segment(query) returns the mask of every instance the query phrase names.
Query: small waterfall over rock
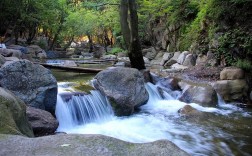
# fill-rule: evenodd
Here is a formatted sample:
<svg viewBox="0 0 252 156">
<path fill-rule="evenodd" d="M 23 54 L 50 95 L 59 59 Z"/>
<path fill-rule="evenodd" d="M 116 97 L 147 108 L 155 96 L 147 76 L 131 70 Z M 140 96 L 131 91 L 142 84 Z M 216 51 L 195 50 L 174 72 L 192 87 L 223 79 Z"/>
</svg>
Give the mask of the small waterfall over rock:
<svg viewBox="0 0 252 156">
<path fill-rule="evenodd" d="M 59 126 L 57 130 L 58 131 L 63 131 L 67 129 L 70 129 L 74 127 L 92 122 L 100 122 L 106 120 L 108 120 L 112 115 L 113 117 L 113 111 L 111 106 L 106 97 L 103 96 L 99 91 L 95 90 L 90 91 L 90 94 L 77 93 L 73 92 L 65 92 L 61 90 L 58 95 L 57 98 L 56 112 L 56 116 L 59 122 Z"/>
<path fill-rule="evenodd" d="M 235 106 L 227 104 L 219 97 L 219 105 L 216 107 L 206 107 L 193 103 L 185 103 L 177 100 L 181 93 L 179 91 L 175 91 L 165 88 L 158 84 L 154 85 L 148 82 L 145 86 L 149 94 L 149 99 L 147 103 L 140 107 L 140 111 L 133 115 L 125 117 L 120 117 L 114 116 L 113 111 L 107 99 L 98 91 L 93 91 L 89 94 L 77 93 L 73 90 L 70 83 L 63 83 L 59 85 L 58 97 L 56 109 L 56 115 L 59 122 L 58 132 L 65 132 L 69 134 L 100 134 L 120 139 L 125 141 L 137 143 L 151 142 L 162 139 L 166 139 L 171 141 L 191 155 L 232 155 L 231 151 L 232 147 L 237 147 L 236 150 L 240 153 L 244 154 L 240 150 L 240 141 L 234 137 L 238 131 L 233 134 L 224 130 L 237 125 L 233 123 L 238 118 L 244 118 L 244 120 L 251 120 L 251 115 L 238 108 Z M 186 105 L 189 105 L 206 115 L 188 118 L 181 116 L 177 111 Z M 227 123 L 229 124 L 219 124 L 219 122 Z M 230 140 L 232 141 L 232 145 L 230 145 Z"/>
</svg>

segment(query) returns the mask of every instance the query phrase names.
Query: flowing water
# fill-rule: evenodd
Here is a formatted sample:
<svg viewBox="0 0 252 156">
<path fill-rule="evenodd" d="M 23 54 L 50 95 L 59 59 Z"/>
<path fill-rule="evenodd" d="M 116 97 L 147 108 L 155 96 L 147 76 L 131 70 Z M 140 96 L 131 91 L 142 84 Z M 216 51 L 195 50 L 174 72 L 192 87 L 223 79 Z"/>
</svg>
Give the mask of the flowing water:
<svg viewBox="0 0 252 156">
<path fill-rule="evenodd" d="M 219 104 L 216 108 L 204 107 L 194 103 L 188 104 L 196 109 L 204 113 L 202 116 L 194 117 L 187 117 L 179 115 L 178 110 L 187 104 L 176 100 L 180 93 L 178 92 L 166 92 L 161 96 L 157 89 L 158 85 L 146 84 L 146 88 L 149 94 L 149 99 L 146 105 L 143 105 L 137 113 L 128 117 L 118 117 L 114 115 L 108 100 L 97 91 L 91 91 L 91 94 L 87 95 L 70 93 L 73 91 L 72 83 L 63 82 L 59 84 L 59 91 L 56 111 L 56 115 L 59 121 L 58 132 L 85 134 L 101 134 L 117 138 L 123 140 L 136 143 L 142 143 L 154 141 L 161 139 L 166 139 L 171 141 L 191 155 L 250 155 L 252 146 L 252 114 L 247 110 L 239 108 L 229 104 L 225 104 L 219 97 Z"/>
</svg>

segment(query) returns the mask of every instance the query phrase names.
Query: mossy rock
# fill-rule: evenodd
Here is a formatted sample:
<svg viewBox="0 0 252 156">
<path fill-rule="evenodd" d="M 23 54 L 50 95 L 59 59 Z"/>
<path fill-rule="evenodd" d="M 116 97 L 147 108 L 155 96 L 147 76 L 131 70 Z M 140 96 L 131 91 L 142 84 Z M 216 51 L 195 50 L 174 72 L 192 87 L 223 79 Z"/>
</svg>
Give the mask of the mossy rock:
<svg viewBox="0 0 252 156">
<path fill-rule="evenodd" d="M 3 134 L 9 134 L 22 135 L 30 137 L 34 137 L 32 129 L 28 122 L 26 115 L 26 106 L 23 101 L 16 97 L 9 91 L 0 87 L 0 121 L 1 119 L 0 126 L 0 133 Z"/>
<path fill-rule="evenodd" d="M 93 87 L 85 83 L 79 83 L 78 85 L 74 86 L 74 89 L 78 91 L 85 92 L 85 93 L 89 94 L 91 90 L 95 90 Z"/>
</svg>

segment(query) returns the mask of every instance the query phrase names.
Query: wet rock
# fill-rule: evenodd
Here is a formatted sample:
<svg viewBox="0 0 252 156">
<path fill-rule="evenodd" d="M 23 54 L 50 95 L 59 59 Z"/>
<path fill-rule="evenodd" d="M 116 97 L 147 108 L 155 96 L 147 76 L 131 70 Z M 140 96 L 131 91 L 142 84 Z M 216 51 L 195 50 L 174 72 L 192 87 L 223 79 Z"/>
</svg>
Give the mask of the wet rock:
<svg viewBox="0 0 252 156">
<path fill-rule="evenodd" d="M 245 80 L 241 79 L 243 80 L 225 80 L 217 81 L 211 85 L 213 86 L 213 87 L 220 96 L 227 102 L 235 102 L 233 101 L 240 102 L 245 102 L 248 98 L 247 96 L 248 86 Z"/>
<path fill-rule="evenodd" d="M 32 129 L 28 122 L 26 115 L 26 107 L 23 101 L 18 98 L 13 94 L 9 91 L 5 89 L 0 87 L 0 132 L 1 134 L 5 134 L 24 135 L 29 137 L 33 137 L 33 134 Z"/>
<path fill-rule="evenodd" d="M 168 88 L 172 90 L 179 90 L 180 88 L 178 84 L 180 80 L 178 78 L 170 77 L 165 77 L 167 78 L 163 78 L 159 80 L 159 82 L 163 87 Z"/>
<path fill-rule="evenodd" d="M 220 79 L 223 80 L 233 80 L 240 79 L 244 79 L 244 75 L 245 75 L 243 70 L 239 68 L 235 67 L 227 67 L 223 69 L 220 74 Z"/>
<path fill-rule="evenodd" d="M 143 74 L 136 69 L 131 68 L 127 68 L 113 67 L 114 68 L 109 68 L 97 74 L 94 79 L 96 80 L 94 83 L 95 88 L 99 90 L 105 95 L 109 98 L 109 100 L 114 108 L 117 115 L 129 115 L 133 113 L 134 112 L 134 108 L 143 105 L 148 99 L 148 94 L 146 89 L 145 88 L 144 83 L 144 79 Z"/>
<path fill-rule="evenodd" d="M 35 136 L 44 136 L 52 134 L 54 134 L 58 126 L 58 122 L 49 112 L 39 109 L 38 109 L 31 107 L 27 107 L 26 111 L 29 122 L 31 125 Z"/>
<path fill-rule="evenodd" d="M 179 100 L 188 103 L 195 103 L 199 104 L 203 106 L 208 106 L 213 107 L 217 105 L 218 103 L 216 91 L 210 86 L 198 86 L 195 84 L 193 85 L 185 83 L 178 83 L 180 84 L 182 89 L 183 89 L 181 97 L 180 96 Z"/>
<path fill-rule="evenodd" d="M 0 80 L 0 85 L 4 88 L 8 89 L 12 92 L 29 106 L 42 109 L 54 113 L 55 108 L 56 104 L 57 94 L 57 82 L 55 78 L 51 73 L 51 71 L 37 64 L 34 64 L 27 60 L 22 60 L 18 61 L 12 62 L 11 63 L 1 68 L 0 73 L 4 76 Z"/>
<path fill-rule="evenodd" d="M 178 148 L 175 144 L 167 140 L 161 140 L 149 143 L 131 143 L 123 141 L 110 137 L 99 135 L 82 135 L 64 134 L 54 135 L 36 138 L 29 138 L 18 136 L 10 135 L 6 135 L 0 134 L 1 155 L 8 156 L 23 156 L 21 155 L 31 156 L 35 155 L 40 156 L 48 155 L 61 156 L 65 156 L 69 155 L 74 156 L 112 156 L 155 156 L 153 155 L 162 156 L 188 156 L 188 154 L 182 150 Z"/>
<path fill-rule="evenodd" d="M 183 108 L 179 109 L 179 111 L 178 112 L 182 115 L 191 117 L 194 116 L 201 116 L 204 114 L 201 112 L 189 105 L 185 105 Z"/>
</svg>

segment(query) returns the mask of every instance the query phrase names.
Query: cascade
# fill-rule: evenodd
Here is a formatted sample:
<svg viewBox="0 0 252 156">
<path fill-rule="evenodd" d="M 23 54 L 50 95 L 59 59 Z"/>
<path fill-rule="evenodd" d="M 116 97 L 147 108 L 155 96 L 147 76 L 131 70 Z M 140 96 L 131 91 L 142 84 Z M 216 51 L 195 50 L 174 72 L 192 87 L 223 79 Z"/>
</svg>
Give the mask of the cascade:
<svg viewBox="0 0 252 156">
<path fill-rule="evenodd" d="M 100 92 L 96 90 L 94 90 L 90 91 L 90 94 L 71 93 L 71 92 L 68 93 L 61 90 L 58 94 L 57 99 L 56 112 L 56 116 L 59 122 L 59 126 L 57 130 L 58 131 L 62 131 L 76 127 L 76 126 L 86 124 L 92 122 L 100 122 L 106 120 L 107 120 L 114 115 L 113 112 L 112 108 L 109 102 L 106 97 L 102 96 Z"/>
<path fill-rule="evenodd" d="M 178 91 L 172 91 L 163 87 L 159 84 L 155 85 L 147 82 L 145 86 L 149 95 L 149 99 L 147 103 L 140 107 L 140 112 L 128 117 L 118 117 L 114 116 L 113 111 L 106 97 L 105 97 L 98 91 L 91 91 L 91 93 L 87 95 L 77 93 L 73 93 L 74 91 L 69 83 L 59 84 L 58 96 L 56 110 L 56 115 L 59 122 L 58 132 L 65 132 L 69 134 L 100 134 L 120 139 L 128 142 L 141 143 L 154 141 L 162 139 L 166 139 L 171 141 L 179 147 L 192 155 L 223 155 L 228 154 L 232 155 L 231 148 L 228 143 L 225 142 L 226 138 L 233 139 L 232 143 L 238 147 L 238 151 L 240 143 L 233 138 L 230 134 L 215 126 L 213 122 L 210 126 L 201 124 L 208 120 L 208 117 L 201 120 L 196 120 L 191 123 L 189 122 L 179 115 L 178 110 L 188 104 L 177 100 L 177 98 L 181 93 Z M 207 112 L 217 118 L 221 118 L 225 121 L 227 116 L 235 113 L 239 116 L 251 118 L 250 114 L 246 113 L 241 109 L 239 109 L 235 106 L 227 104 L 218 96 L 219 103 L 217 108 L 210 107 L 206 107 L 193 103 L 189 103 L 189 105 L 202 112 Z M 221 142 L 216 142 L 216 138 L 221 139 Z M 216 153 L 217 151 L 221 153 Z"/>
</svg>

